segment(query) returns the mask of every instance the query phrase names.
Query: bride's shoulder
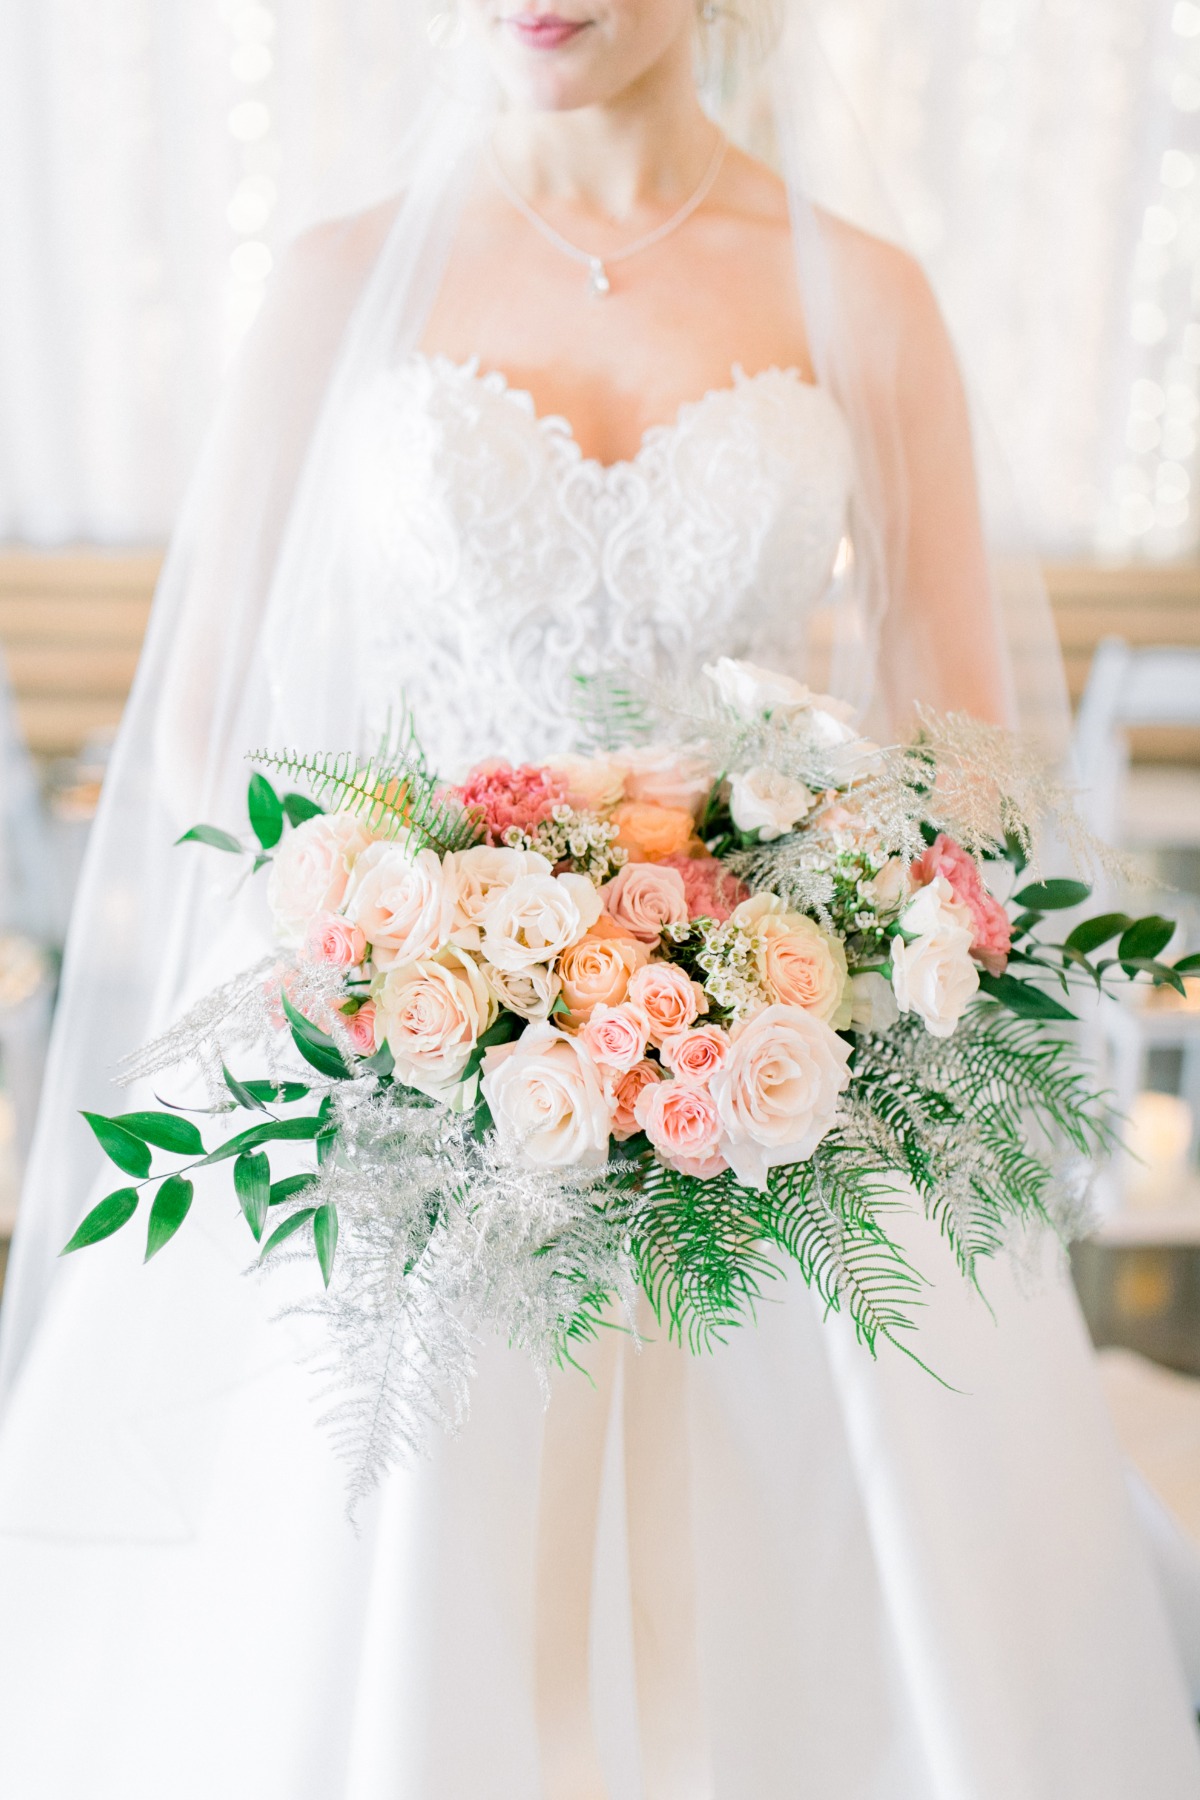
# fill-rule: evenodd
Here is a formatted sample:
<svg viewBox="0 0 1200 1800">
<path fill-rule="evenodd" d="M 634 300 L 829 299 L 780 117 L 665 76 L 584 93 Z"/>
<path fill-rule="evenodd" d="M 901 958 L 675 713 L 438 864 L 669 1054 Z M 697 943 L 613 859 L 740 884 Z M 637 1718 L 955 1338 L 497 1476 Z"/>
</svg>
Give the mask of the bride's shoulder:
<svg viewBox="0 0 1200 1800">
<path fill-rule="evenodd" d="M 401 196 L 395 195 L 380 203 L 355 213 L 331 217 L 309 227 L 294 238 L 285 253 L 281 270 L 300 282 L 341 289 L 360 286 L 377 259 L 400 209 Z"/>
<path fill-rule="evenodd" d="M 907 250 L 820 207 L 814 209 L 839 294 L 859 327 L 859 342 L 868 357 L 890 372 L 898 352 L 908 362 L 916 355 L 949 354 L 949 341 L 941 311 L 928 278 L 919 261 Z"/>
</svg>

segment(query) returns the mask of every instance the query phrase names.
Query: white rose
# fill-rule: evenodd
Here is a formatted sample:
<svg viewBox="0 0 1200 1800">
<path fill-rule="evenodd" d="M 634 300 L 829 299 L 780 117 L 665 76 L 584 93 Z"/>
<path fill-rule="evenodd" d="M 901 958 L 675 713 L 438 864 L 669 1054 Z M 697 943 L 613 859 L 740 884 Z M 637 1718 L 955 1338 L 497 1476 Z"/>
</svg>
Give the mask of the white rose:
<svg viewBox="0 0 1200 1800">
<path fill-rule="evenodd" d="M 850 1024 L 857 1032 L 878 1033 L 888 1031 L 898 1021 L 899 1011 L 892 987 L 882 975 L 876 972 L 864 972 L 851 977 L 851 1011 Z"/>
<path fill-rule="evenodd" d="M 459 1080 L 478 1037 L 490 1027 L 497 1015 L 497 1001 L 475 962 L 463 951 L 449 944 L 436 956 L 394 966 L 374 987 L 377 1041 L 386 1042 L 393 1055 L 397 1079 L 438 1099 Z"/>
<path fill-rule="evenodd" d="M 485 962 L 482 966 L 483 975 L 502 1007 L 530 1021 L 545 1020 L 550 1016 L 562 986 L 559 976 L 546 965 L 536 964 L 520 971 L 505 971 Z"/>
<path fill-rule="evenodd" d="M 454 917 L 454 889 L 446 880 L 440 860 L 431 848 L 417 848 L 417 841 L 405 832 L 392 840 L 373 843 L 356 860 L 343 909 L 349 919 L 360 926 L 372 947 L 374 963 L 380 968 L 431 956 L 448 941 Z"/>
<path fill-rule="evenodd" d="M 316 814 L 288 833 L 272 861 L 267 890 L 268 900 L 281 942 L 296 947 L 303 942 L 314 919 L 321 914 L 337 911 L 342 905 L 354 863 L 370 843 L 370 834 L 362 820 L 348 813 Z"/>
<path fill-rule="evenodd" d="M 749 718 L 772 712 L 789 714 L 804 710 L 815 698 L 808 686 L 783 674 L 763 668 L 750 662 L 723 657 L 712 664 L 703 665 L 703 673 L 715 686 L 722 702 L 743 717 Z"/>
<path fill-rule="evenodd" d="M 625 770 L 619 758 L 589 757 L 565 753 L 547 759 L 545 766 L 566 779 L 571 802 L 575 807 L 607 815 L 625 798 Z"/>
<path fill-rule="evenodd" d="M 626 797 L 633 802 L 696 813 L 712 787 L 716 775 L 709 762 L 696 751 L 672 746 L 650 745 L 625 750 L 619 758 L 625 773 Z"/>
<path fill-rule="evenodd" d="M 587 877 L 574 874 L 559 875 L 529 874 L 520 877 L 490 900 L 482 915 L 484 957 L 497 968 L 512 973 L 523 972 L 538 964 L 547 964 L 578 939 L 597 921 L 603 906 L 597 889 Z"/>
<path fill-rule="evenodd" d="M 742 832 L 758 832 L 763 841 L 771 841 L 790 831 L 810 811 L 815 797 L 804 785 L 764 765 L 735 776 L 731 779 L 730 808 L 734 824 Z"/>
<path fill-rule="evenodd" d="M 900 1012 L 917 1011 L 931 1035 L 949 1038 L 979 985 L 978 971 L 970 953 L 975 928 L 968 908 L 956 900 L 946 878 L 938 876 L 920 890 L 901 915 L 900 924 L 905 933 L 914 934 L 912 943 L 893 937 L 891 950 L 893 991 Z"/>
<path fill-rule="evenodd" d="M 765 1189 L 769 1167 L 805 1160 L 835 1124 L 838 1098 L 848 1085 L 850 1046 L 826 1023 L 799 1007 L 770 1005 L 733 1030 L 728 1061 L 712 1078 L 709 1086 L 722 1120 L 721 1150 L 742 1184 Z"/>
<path fill-rule="evenodd" d="M 524 874 L 552 874 L 552 867 L 548 860 L 537 852 L 504 847 L 479 845 L 445 856 L 442 863 L 444 878 L 453 895 L 454 913 L 451 941 L 465 948 L 479 950 L 482 941 L 481 922 L 488 901 Z"/>
<path fill-rule="evenodd" d="M 487 1050 L 484 1057 L 481 1090 L 501 1138 L 519 1147 L 529 1161 L 547 1167 L 583 1166 L 596 1168 L 606 1162 L 615 1103 L 608 1093 L 600 1070 L 579 1043 L 547 1023 L 531 1024 L 517 1041 Z"/>
</svg>

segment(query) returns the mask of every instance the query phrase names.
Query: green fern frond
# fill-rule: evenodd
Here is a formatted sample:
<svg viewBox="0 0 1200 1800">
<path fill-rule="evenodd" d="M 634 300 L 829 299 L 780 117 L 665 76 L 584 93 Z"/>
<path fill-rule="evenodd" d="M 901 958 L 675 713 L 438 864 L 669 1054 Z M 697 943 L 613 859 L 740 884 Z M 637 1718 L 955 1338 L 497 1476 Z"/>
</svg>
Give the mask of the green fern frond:
<svg viewBox="0 0 1200 1800">
<path fill-rule="evenodd" d="M 578 747 L 583 754 L 607 754 L 637 743 L 648 741 L 652 733 L 652 722 L 645 698 L 637 693 L 627 677 L 614 672 L 604 672 L 594 675 L 574 674 L 571 685 L 571 710 L 576 723 Z"/>
<path fill-rule="evenodd" d="M 365 764 L 350 752 L 306 754 L 294 751 L 252 753 L 251 761 L 308 785 L 314 799 L 329 810 L 345 812 L 362 819 L 372 834 L 389 839 L 407 831 L 422 848 L 433 848 L 440 856 L 469 847 L 480 836 L 477 819 L 450 797 L 426 767 L 409 720 L 403 739 L 389 737 Z"/>
</svg>

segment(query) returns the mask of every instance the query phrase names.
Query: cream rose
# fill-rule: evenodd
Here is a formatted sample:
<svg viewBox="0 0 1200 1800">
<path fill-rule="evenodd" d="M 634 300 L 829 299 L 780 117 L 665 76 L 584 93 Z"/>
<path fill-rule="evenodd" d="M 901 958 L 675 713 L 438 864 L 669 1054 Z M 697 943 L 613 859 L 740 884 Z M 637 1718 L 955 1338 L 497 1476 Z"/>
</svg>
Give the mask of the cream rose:
<svg viewBox="0 0 1200 1800">
<path fill-rule="evenodd" d="M 564 778 L 568 786 L 570 804 L 578 809 L 594 811 L 605 816 L 626 797 L 625 770 L 622 759 L 600 757 L 590 758 L 572 754 L 562 754 L 548 759 L 545 766 Z"/>
<path fill-rule="evenodd" d="M 882 974 L 872 971 L 851 976 L 851 1027 L 859 1032 L 876 1033 L 888 1031 L 898 1020 L 899 1010 L 892 987 Z"/>
<path fill-rule="evenodd" d="M 616 1100 L 607 1092 L 600 1069 L 577 1041 L 546 1022 L 530 1025 L 518 1040 L 485 1051 L 481 1089 L 501 1138 L 520 1149 L 528 1160 L 544 1167 L 601 1166 L 606 1160 Z"/>
<path fill-rule="evenodd" d="M 575 874 L 525 874 L 500 891 L 489 902 L 482 915 L 482 947 L 485 958 L 496 967 L 511 973 L 522 972 L 536 965 L 549 963 L 570 945 L 578 941 L 599 916 L 603 906 L 597 889 L 587 877 Z"/>
<path fill-rule="evenodd" d="M 650 745 L 627 750 L 621 754 L 626 798 L 632 801 L 687 812 L 694 817 L 711 788 L 715 775 L 708 761 L 696 751 L 657 745 Z"/>
<path fill-rule="evenodd" d="M 520 971 L 505 971 L 485 962 L 481 966 L 484 977 L 502 1007 L 530 1021 L 544 1020 L 550 1016 L 562 985 L 558 974 L 546 965 L 536 964 Z"/>
<path fill-rule="evenodd" d="M 355 861 L 372 841 L 363 821 L 347 813 L 313 815 L 287 834 L 272 861 L 266 896 L 282 943 L 295 946 L 302 944 L 315 917 L 341 909 Z"/>
<path fill-rule="evenodd" d="M 649 960 L 650 950 L 644 943 L 618 932 L 606 914 L 590 931 L 561 955 L 557 967 L 563 999 L 568 1011 L 564 1022 L 573 1027 L 585 1023 L 598 1006 L 618 1006 L 626 996 L 631 975 Z"/>
<path fill-rule="evenodd" d="M 629 1005 L 619 1005 L 615 1007 L 598 1006 L 580 1031 L 580 1040 L 594 1061 L 610 1069 L 626 1072 L 645 1057 L 650 1028 L 648 1020 L 637 1008 Z"/>
<path fill-rule="evenodd" d="M 641 862 L 627 864 L 602 890 L 604 906 L 617 925 L 642 942 L 656 944 L 666 927 L 687 927 L 689 916 L 683 879 L 676 869 Z"/>
<path fill-rule="evenodd" d="M 770 999 L 781 1005 L 800 1006 L 841 1030 L 851 1022 L 847 964 L 842 941 L 802 914 L 790 912 L 778 896 L 761 892 L 737 906 L 731 918 L 754 940 L 758 974 Z"/>
<path fill-rule="evenodd" d="M 637 971 L 631 978 L 628 989 L 628 1001 L 647 1019 L 650 1042 L 656 1046 L 687 1029 L 708 1006 L 705 990 L 677 965 L 663 962 L 651 962 Z"/>
<path fill-rule="evenodd" d="M 375 986 L 375 1037 L 380 1044 L 386 1042 L 394 1058 L 397 1079 L 433 1097 L 440 1097 L 458 1081 L 479 1036 L 494 1022 L 498 1009 L 496 1000 L 475 961 L 457 946 L 447 945 L 436 957 L 419 959 L 393 967 Z"/>
<path fill-rule="evenodd" d="M 835 1124 L 838 1098 L 848 1085 L 850 1046 L 819 1018 L 799 1007 L 771 1005 L 734 1029 L 728 1063 L 709 1083 L 723 1124 L 722 1151 L 742 1184 L 765 1189 L 769 1168 L 807 1159 Z"/>
<path fill-rule="evenodd" d="M 440 860 L 432 849 L 419 847 L 419 840 L 404 832 L 393 840 L 372 843 L 357 857 L 342 909 L 351 922 L 360 926 L 372 948 L 373 961 L 379 969 L 432 956 L 447 942 L 453 922 L 454 890 L 445 878 Z"/>
<path fill-rule="evenodd" d="M 949 1038 L 979 986 L 978 970 L 970 954 L 975 925 L 969 909 L 955 898 L 949 882 L 941 874 L 919 890 L 900 917 L 901 930 L 913 937 L 911 943 L 895 936 L 891 942 L 892 986 L 900 1012 L 916 1011 L 932 1036 Z"/>
<path fill-rule="evenodd" d="M 815 697 L 807 685 L 783 674 L 763 668 L 751 662 L 722 657 L 712 664 L 703 665 L 703 673 L 715 686 L 722 702 L 743 717 L 751 718 L 770 713 L 791 714 L 805 709 L 811 705 Z"/>
<path fill-rule="evenodd" d="M 466 949 L 479 950 L 482 940 L 481 922 L 489 901 L 525 874 L 552 875 L 552 868 L 548 860 L 537 852 L 477 844 L 467 850 L 447 855 L 443 860 L 444 877 L 455 901 L 451 940 Z"/>
<path fill-rule="evenodd" d="M 637 1097 L 634 1108 L 635 1117 L 663 1162 L 685 1174 L 707 1179 L 729 1166 L 721 1149 L 723 1123 L 715 1101 L 707 1090 L 675 1080 L 644 1085 Z"/>
<path fill-rule="evenodd" d="M 732 778 L 730 785 L 730 810 L 734 825 L 744 833 L 757 832 L 763 841 L 771 841 L 791 831 L 814 805 L 814 796 L 804 785 L 766 766 L 760 766 Z"/>
</svg>

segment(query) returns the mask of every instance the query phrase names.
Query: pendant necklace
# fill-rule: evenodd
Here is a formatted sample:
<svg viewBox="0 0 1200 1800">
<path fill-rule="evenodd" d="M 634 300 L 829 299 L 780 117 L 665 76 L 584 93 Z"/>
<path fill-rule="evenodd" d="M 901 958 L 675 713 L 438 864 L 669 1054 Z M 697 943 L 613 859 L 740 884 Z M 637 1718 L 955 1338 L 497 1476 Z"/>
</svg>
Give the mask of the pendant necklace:
<svg viewBox="0 0 1200 1800">
<path fill-rule="evenodd" d="M 712 157 L 698 187 L 679 210 L 654 230 L 602 257 L 588 252 L 566 239 L 528 203 L 506 174 L 497 157 L 494 146 L 488 146 L 492 173 L 504 196 L 547 241 L 564 254 L 587 267 L 589 295 L 598 300 L 612 292 L 608 265 L 636 255 L 661 241 L 677 229 L 701 206 L 713 187 L 722 167 L 728 140 L 719 132 Z"/>
</svg>

